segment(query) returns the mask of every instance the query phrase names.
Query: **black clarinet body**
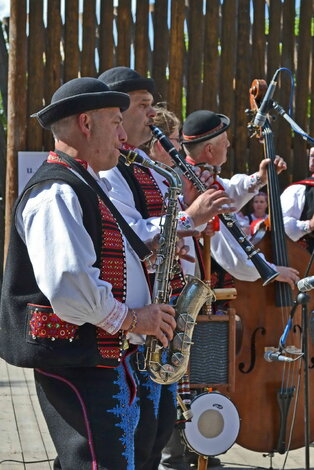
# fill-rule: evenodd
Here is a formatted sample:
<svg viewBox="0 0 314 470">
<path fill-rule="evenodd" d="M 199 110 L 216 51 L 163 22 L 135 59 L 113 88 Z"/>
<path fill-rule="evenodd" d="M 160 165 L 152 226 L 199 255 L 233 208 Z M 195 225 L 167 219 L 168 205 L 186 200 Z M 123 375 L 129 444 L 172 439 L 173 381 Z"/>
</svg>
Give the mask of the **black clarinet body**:
<svg viewBox="0 0 314 470">
<path fill-rule="evenodd" d="M 254 265 L 263 281 L 263 285 L 265 286 L 277 277 L 279 273 L 269 266 L 269 264 L 261 257 L 260 252 L 249 240 L 236 220 L 234 215 L 221 213 L 223 214 L 219 214 L 219 218 L 224 225 L 240 246 Z M 164 133 L 157 126 L 150 125 L 153 134 L 159 141 L 165 150 L 168 152 L 176 166 L 188 180 L 189 179 L 199 192 L 202 193 L 208 189 L 195 173 L 192 166 L 182 157 Z"/>
</svg>

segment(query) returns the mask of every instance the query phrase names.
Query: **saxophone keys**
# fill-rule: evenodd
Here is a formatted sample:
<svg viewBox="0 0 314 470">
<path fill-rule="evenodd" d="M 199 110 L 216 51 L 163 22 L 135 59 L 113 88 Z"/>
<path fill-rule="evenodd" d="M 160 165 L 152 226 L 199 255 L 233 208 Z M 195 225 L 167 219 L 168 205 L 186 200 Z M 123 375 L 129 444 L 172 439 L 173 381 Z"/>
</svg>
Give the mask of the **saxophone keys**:
<svg viewBox="0 0 314 470">
<path fill-rule="evenodd" d="M 183 364 L 185 356 L 181 353 L 182 352 L 177 351 L 171 356 L 171 363 L 176 367 L 180 367 L 181 364 Z"/>
<path fill-rule="evenodd" d="M 176 334 L 173 339 L 173 346 L 175 350 L 182 351 L 187 350 L 189 346 L 193 344 L 190 337 L 187 334 L 180 332 Z"/>
<path fill-rule="evenodd" d="M 167 363 L 167 364 L 162 365 L 159 371 L 160 378 L 165 382 L 168 382 L 170 377 L 175 373 L 175 369 L 172 365 Z"/>
<path fill-rule="evenodd" d="M 182 313 L 184 314 L 180 314 L 176 320 L 177 324 L 177 329 L 180 331 L 185 331 L 186 329 L 186 327 L 190 327 L 196 324 L 196 323 L 192 316 L 186 313 Z"/>
</svg>

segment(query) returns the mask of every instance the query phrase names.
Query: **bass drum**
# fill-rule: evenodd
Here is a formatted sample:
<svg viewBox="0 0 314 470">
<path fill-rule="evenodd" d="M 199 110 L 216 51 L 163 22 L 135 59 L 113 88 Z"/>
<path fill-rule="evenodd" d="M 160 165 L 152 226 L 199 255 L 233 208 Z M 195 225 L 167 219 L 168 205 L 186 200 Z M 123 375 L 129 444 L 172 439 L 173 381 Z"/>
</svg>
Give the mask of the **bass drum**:
<svg viewBox="0 0 314 470">
<path fill-rule="evenodd" d="M 192 420 L 185 423 L 185 429 L 182 430 L 183 438 L 187 445 L 192 451 L 204 456 L 215 456 L 225 452 L 233 445 L 238 435 L 240 427 L 240 419 L 236 408 L 230 399 L 218 392 L 207 392 L 201 394 L 194 398 L 191 404 Z"/>
</svg>

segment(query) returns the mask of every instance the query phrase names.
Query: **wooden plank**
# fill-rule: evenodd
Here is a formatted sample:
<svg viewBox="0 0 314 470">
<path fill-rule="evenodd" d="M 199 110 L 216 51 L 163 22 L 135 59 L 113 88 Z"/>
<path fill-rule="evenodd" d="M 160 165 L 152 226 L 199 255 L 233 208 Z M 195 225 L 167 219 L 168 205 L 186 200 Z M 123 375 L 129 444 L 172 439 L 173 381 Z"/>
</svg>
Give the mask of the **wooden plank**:
<svg viewBox="0 0 314 470">
<path fill-rule="evenodd" d="M 93 77 L 96 76 L 95 54 L 96 42 L 96 5 L 95 0 L 84 0 L 83 11 L 83 26 L 82 24 L 83 39 L 81 59 L 81 76 L 89 76 Z"/>
<path fill-rule="evenodd" d="M 203 4 L 203 0 L 197 0 L 190 3 L 190 7 L 188 10 L 188 40 L 187 63 L 187 76 L 186 97 L 187 101 L 186 110 L 186 115 L 187 115 L 196 110 L 202 108 L 203 72 L 203 56 L 204 34 L 204 25 Z"/>
<path fill-rule="evenodd" d="M 61 54 L 60 49 L 62 42 L 62 26 L 60 6 L 60 0 L 48 0 L 47 7 L 47 26 L 45 34 L 46 34 L 46 52 L 45 75 L 45 104 L 50 104 L 52 95 L 61 84 L 61 77 L 63 76 Z M 53 138 L 51 132 L 44 130 L 43 142 L 44 142 L 43 148 L 48 151 L 54 147 Z"/>
<path fill-rule="evenodd" d="M 56 451 L 48 429 L 47 425 L 40 407 L 37 395 L 35 386 L 33 369 L 23 369 L 25 380 L 32 405 L 34 413 L 35 418 L 40 432 L 44 447 L 49 459 L 51 460 L 50 465 L 52 469 L 53 467 L 52 459 L 53 461 L 56 456 Z"/>
<path fill-rule="evenodd" d="M 116 51 L 117 61 L 117 66 L 125 66 L 130 67 L 131 36 L 132 17 L 131 8 L 131 0 L 120 0 L 118 6 L 117 26 L 118 40 Z"/>
<path fill-rule="evenodd" d="M 50 469 L 49 463 L 44 461 L 48 459 L 48 457 L 38 425 L 27 386 L 23 369 L 8 365 L 8 375 L 12 388 L 11 392 L 15 417 L 18 424 L 18 429 L 23 455 L 25 462 L 43 461 L 39 464 L 43 470 Z M 35 469 L 37 464 L 33 463 L 33 464 L 30 463 L 26 465 L 27 470 Z"/>
<path fill-rule="evenodd" d="M 152 76 L 156 82 L 157 96 L 157 101 L 167 101 L 168 91 L 168 84 L 167 69 L 169 57 L 169 33 L 167 21 L 168 15 L 168 0 L 156 0 L 154 7 L 153 19 L 154 31 L 155 31 L 154 38 L 153 55 Z"/>
<path fill-rule="evenodd" d="M 265 79 L 265 4 L 264 0 L 255 0 L 253 4 L 252 42 L 252 48 L 250 74 L 250 82 L 256 78 L 261 79 L 259 78 Z M 252 173 L 258 170 L 261 159 L 263 155 L 262 148 L 258 140 L 252 137 L 249 141 L 248 173 Z"/>
<path fill-rule="evenodd" d="M 8 124 L 7 147 L 6 183 L 5 206 L 5 245 L 4 252 L 6 253 L 9 241 L 12 209 L 17 195 L 17 151 L 26 149 L 26 93 L 21 93 L 21 90 L 26 90 L 26 46 L 27 42 L 26 33 L 26 0 L 11 0 L 11 7 L 10 30 L 10 47 L 9 62 L 8 85 Z"/>
<path fill-rule="evenodd" d="M 7 91 L 8 70 L 8 53 L 5 36 L 4 35 L 4 24 L 0 20 L 0 89 L 5 116 L 7 116 L 7 96 L 8 90 Z"/>
<path fill-rule="evenodd" d="M 308 122 L 307 114 L 308 106 L 309 82 L 309 64 L 311 48 L 311 23 L 313 16 L 313 2 L 300 2 L 300 16 L 298 42 L 298 52 L 296 74 L 296 81 L 295 110 L 294 119 L 302 129 L 306 129 Z M 308 174 L 308 160 L 306 157 L 306 144 L 299 134 L 294 137 L 294 176 L 298 181 Z"/>
<path fill-rule="evenodd" d="M 205 28 L 204 39 L 204 75 L 203 88 L 202 109 L 209 109 L 218 112 L 218 105 L 219 83 L 219 68 L 220 64 L 219 47 L 219 8 L 220 2 L 217 0 L 213 1 L 211 0 L 207 0 L 206 3 Z"/>
<path fill-rule="evenodd" d="M 135 45 L 134 49 L 135 53 L 135 68 L 142 76 L 147 76 L 148 64 L 148 47 L 149 43 L 148 30 L 149 8 L 149 0 L 142 0 L 141 2 L 137 2 L 136 9 L 135 34 Z"/>
<path fill-rule="evenodd" d="M 253 5 L 253 12 L 252 35 L 252 44 L 251 69 L 251 74 L 250 79 L 253 79 L 257 77 L 265 77 L 265 46 L 266 42 L 265 35 L 265 0 L 254 0 Z"/>
<path fill-rule="evenodd" d="M 169 84 L 168 97 L 169 109 L 175 113 L 181 121 L 182 119 L 182 98 L 183 76 L 183 65 L 184 51 L 182 45 L 184 41 L 184 0 L 172 0 L 171 5 L 171 17 L 170 40 L 169 76 Z"/>
<path fill-rule="evenodd" d="M 235 109 L 236 131 L 236 138 L 234 144 L 235 156 L 233 172 L 238 173 L 247 173 L 247 150 L 248 146 L 247 125 L 247 119 L 245 111 L 249 103 L 249 61 L 251 56 L 249 44 L 250 42 L 250 31 L 251 27 L 250 20 L 250 0 L 239 0 L 238 9 L 238 38 L 237 51 L 236 74 L 236 90 Z"/>
<path fill-rule="evenodd" d="M 101 0 L 100 7 L 99 39 L 99 43 L 98 47 L 99 53 L 99 74 L 108 69 L 113 67 L 114 59 L 114 50 L 113 27 L 113 0 Z"/>
<path fill-rule="evenodd" d="M 294 61 L 295 47 L 295 4 L 295 0 L 286 0 L 283 5 L 282 18 L 282 37 L 285 38 L 282 45 L 281 65 L 289 69 L 294 75 L 295 67 Z M 288 166 L 288 171 L 284 172 L 280 179 L 282 187 L 285 187 L 292 182 L 293 162 L 292 147 L 292 137 L 290 125 L 282 118 L 278 116 L 277 123 L 274 124 L 276 152 L 281 156 L 285 158 Z M 279 87 L 278 93 L 277 91 L 275 98 L 284 109 L 289 112 L 290 99 L 292 90 L 289 75 L 287 72 L 282 72 L 278 83 Z M 275 69 L 271 72 L 274 73 Z"/>
<path fill-rule="evenodd" d="M 237 15 L 237 0 L 230 0 L 227 2 L 223 2 L 221 16 L 221 27 L 220 31 L 221 43 L 220 72 L 219 79 L 219 112 L 228 116 L 231 120 L 231 125 L 228 131 L 228 135 L 231 145 L 227 162 L 223 165 L 223 175 L 226 177 L 230 177 L 233 171 L 234 163 L 234 150 L 233 152 L 235 129 L 234 109 L 235 103 L 235 76 L 234 72 L 235 64 L 237 39 L 236 34 L 236 24 L 235 19 Z"/>
<path fill-rule="evenodd" d="M 267 76 L 266 81 L 270 81 L 272 77 L 275 70 L 279 67 L 280 63 L 280 46 L 281 30 L 282 6 L 281 0 L 272 0 L 269 4 L 269 22 L 267 40 Z M 283 26 L 286 25 L 284 21 Z"/>
<path fill-rule="evenodd" d="M 79 49 L 78 42 L 79 36 L 78 32 L 79 18 L 79 11 L 78 9 L 79 5 L 78 0 L 67 0 L 65 3 L 65 16 L 64 39 L 64 80 L 65 82 L 74 78 L 78 77 L 80 68 L 79 61 Z"/>
<path fill-rule="evenodd" d="M 0 452 L 0 461 L 7 459 L 11 459 L 22 460 L 22 451 L 17 428 L 17 424 L 15 419 L 13 403 L 12 402 L 10 381 L 7 368 L 7 364 L 0 358 L 0 385 L 1 383 L 0 392 L 0 437 L 1 441 Z M 12 469 L 13 464 L 8 462 L 1 465 L 1 469 Z"/>
<path fill-rule="evenodd" d="M 27 96 L 28 97 L 27 116 L 27 138 L 26 147 L 36 151 L 42 151 L 43 129 L 38 123 L 37 119 L 31 118 L 30 115 L 42 109 L 44 96 L 44 67 L 43 56 L 45 51 L 44 42 L 43 13 L 43 4 L 37 0 L 30 0 L 29 5 L 29 21 L 28 52 Z"/>
</svg>

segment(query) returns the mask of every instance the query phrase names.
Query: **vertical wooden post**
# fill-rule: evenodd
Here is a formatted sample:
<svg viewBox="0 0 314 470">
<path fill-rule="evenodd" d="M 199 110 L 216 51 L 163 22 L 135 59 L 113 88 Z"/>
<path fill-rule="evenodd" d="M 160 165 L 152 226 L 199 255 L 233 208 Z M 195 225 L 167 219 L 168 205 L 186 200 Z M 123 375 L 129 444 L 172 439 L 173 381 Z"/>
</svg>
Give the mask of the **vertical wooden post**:
<svg viewBox="0 0 314 470">
<path fill-rule="evenodd" d="M 113 67 L 114 61 L 113 62 L 115 52 L 113 34 L 114 15 L 113 14 L 113 4 L 112 0 L 101 0 L 100 5 L 100 11 L 99 34 L 99 47 L 98 45 L 99 53 L 99 75 L 106 70 Z"/>
<path fill-rule="evenodd" d="M 125 66 L 130 67 L 130 56 L 132 37 L 132 23 L 131 0 L 120 0 L 118 6 L 117 27 L 118 37 L 116 53 L 117 61 L 117 66 Z"/>
<path fill-rule="evenodd" d="M 148 30 L 149 8 L 149 2 L 147 1 L 137 2 L 136 12 L 135 31 L 135 42 L 134 46 L 135 54 L 135 68 L 142 76 L 147 76 L 148 64 L 148 53 L 149 43 Z"/>
<path fill-rule="evenodd" d="M 169 107 L 182 121 L 182 97 L 183 79 L 184 39 L 185 2 L 182 0 L 172 0 L 171 5 L 171 17 L 170 40 L 169 74 L 169 78 L 168 99 Z"/>
<path fill-rule="evenodd" d="M 9 60 L 8 83 L 8 123 L 7 146 L 6 182 L 5 219 L 5 237 L 4 256 L 6 256 L 8 245 L 10 231 L 11 217 L 12 210 L 17 194 L 17 154 L 19 150 L 25 149 L 26 139 L 26 33 L 26 0 L 11 0 L 10 25 L 10 49 Z"/>
<path fill-rule="evenodd" d="M 27 83 L 27 93 L 26 148 L 33 151 L 39 151 L 43 150 L 43 130 L 36 119 L 30 117 L 30 115 L 38 111 L 43 107 L 44 89 L 44 57 L 45 47 L 43 21 L 43 3 L 36 0 L 29 0 L 29 12 L 28 16 L 29 32 L 28 40 Z"/>
<path fill-rule="evenodd" d="M 219 28 L 219 6 L 220 2 L 216 0 L 216 1 L 207 0 L 206 3 L 205 26 L 204 35 L 204 72 L 202 96 L 202 101 L 195 110 L 200 108 L 203 109 L 209 109 L 218 112 L 224 112 L 218 108 L 218 97 L 220 58 L 218 50 Z"/>
<path fill-rule="evenodd" d="M 167 22 L 168 16 L 168 0 L 156 0 L 154 6 L 153 21 L 155 34 L 154 35 L 153 59 L 152 72 L 152 77 L 155 81 L 157 90 L 156 97 L 156 101 L 167 101 L 168 84 L 167 73 L 167 65 L 169 62 L 169 31 Z"/>
</svg>

